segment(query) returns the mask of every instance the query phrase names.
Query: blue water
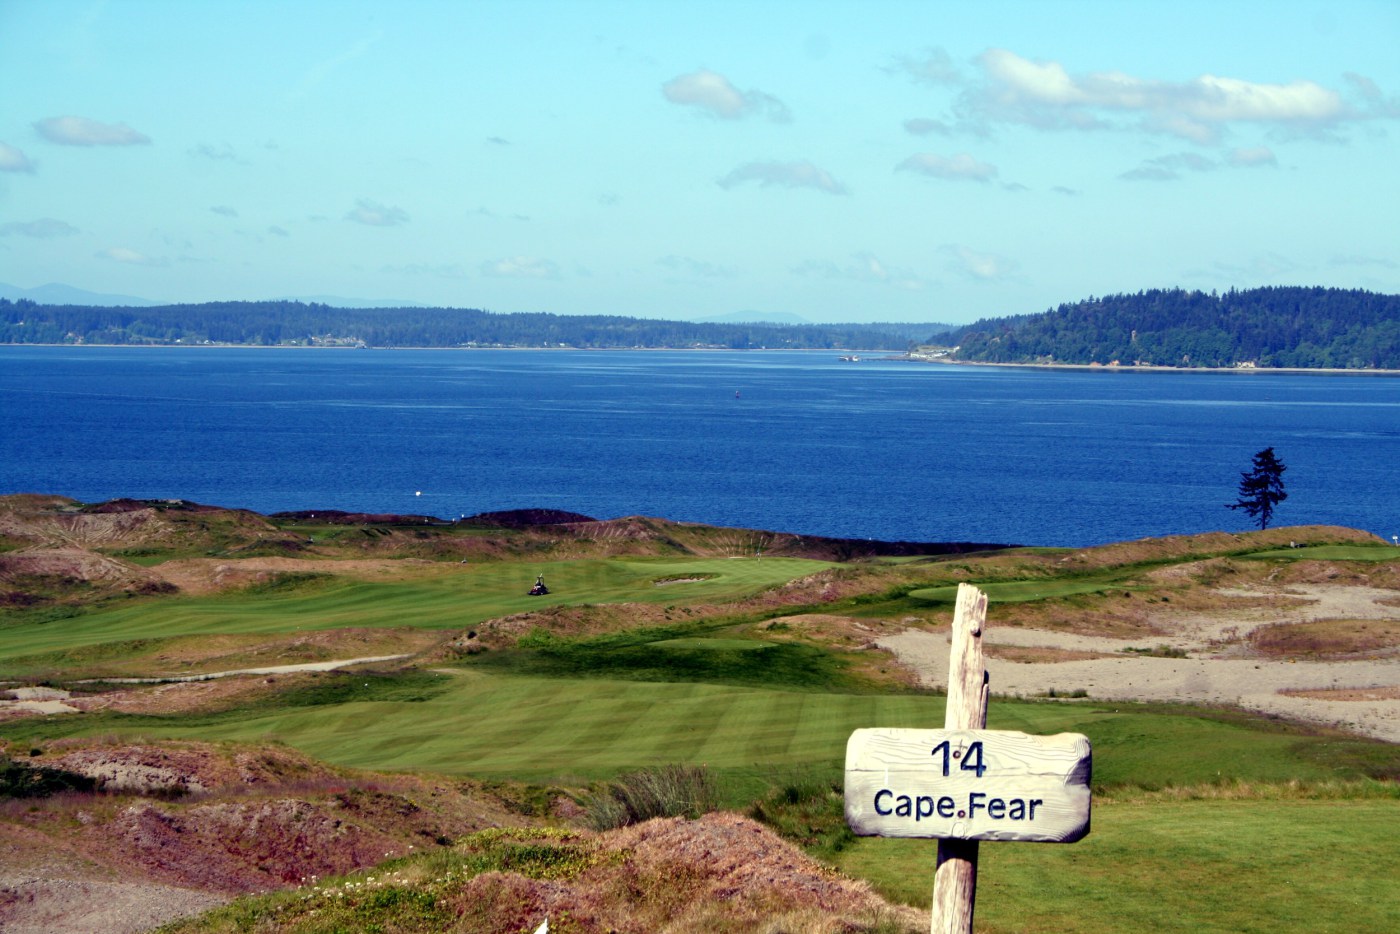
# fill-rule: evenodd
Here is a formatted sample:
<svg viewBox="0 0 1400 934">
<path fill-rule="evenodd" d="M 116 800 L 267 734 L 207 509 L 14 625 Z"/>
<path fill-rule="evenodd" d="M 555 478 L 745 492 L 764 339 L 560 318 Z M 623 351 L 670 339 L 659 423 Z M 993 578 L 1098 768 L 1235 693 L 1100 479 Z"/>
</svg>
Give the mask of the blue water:
<svg viewBox="0 0 1400 934">
<path fill-rule="evenodd" d="M 931 541 L 962 540 L 1079 546 L 1148 536 L 1250 527 L 1247 515 L 1225 509 L 1254 452 L 1271 445 L 1288 467 L 1276 524 L 1336 523 L 1390 536 L 1400 531 L 1395 483 L 1400 476 L 1400 378 L 1382 376 L 1207 373 L 1123 373 L 955 367 L 888 361 L 840 362 L 833 353 L 742 352 L 401 351 L 0 347 L 0 492 L 55 492 L 91 502 L 115 497 L 180 498 L 265 512 L 319 508 L 457 516 L 492 510 L 534 507 L 565 509 L 604 518 L 635 514 L 806 534 Z"/>
</svg>

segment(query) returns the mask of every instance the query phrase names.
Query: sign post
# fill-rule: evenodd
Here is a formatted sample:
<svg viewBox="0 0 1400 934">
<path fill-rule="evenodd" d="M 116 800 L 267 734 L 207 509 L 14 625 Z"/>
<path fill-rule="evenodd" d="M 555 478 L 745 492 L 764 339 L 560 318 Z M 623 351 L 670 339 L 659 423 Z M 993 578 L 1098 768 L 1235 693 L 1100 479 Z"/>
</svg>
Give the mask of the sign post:
<svg viewBox="0 0 1400 934">
<path fill-rule="evenodd" d="M 1081 735 L 1032 736 L 1021 732 L 986 730 L 988 683 L 982 644 L 988 598 L 979 589 L 963 583 L 959 588 L 953 623 L 947 703 L 944 730 L 866 729 L 854 731 L 847 745 L 845 803 L 847 822 L 858 835 L 939 838 L 933 898 L 932 934 L 971 934 L 980 841 L 1074 842 L 1089 833 L 1091 756 L 1089 740 Z"/>
</svg>

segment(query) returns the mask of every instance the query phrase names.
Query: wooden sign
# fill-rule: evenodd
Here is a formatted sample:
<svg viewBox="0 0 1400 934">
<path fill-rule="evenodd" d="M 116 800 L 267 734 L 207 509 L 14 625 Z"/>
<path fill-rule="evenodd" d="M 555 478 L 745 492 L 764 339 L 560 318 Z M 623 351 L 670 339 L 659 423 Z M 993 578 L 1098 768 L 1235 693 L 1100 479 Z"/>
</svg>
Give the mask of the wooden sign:
<svg viewBox="0 0 1400 934">
<path fill-rule="evenodd" d="M 859 835 L 1001 841 L 1074 842 L 1088 834 L 1090 821 L 1091 746 L 1087 738 L 1079 734 L 1036 736 L 1020 732 L 987 730 L 859 729 L 848 740 L 845 770 L 845 808 L 848 825 Z"/>
</svg>

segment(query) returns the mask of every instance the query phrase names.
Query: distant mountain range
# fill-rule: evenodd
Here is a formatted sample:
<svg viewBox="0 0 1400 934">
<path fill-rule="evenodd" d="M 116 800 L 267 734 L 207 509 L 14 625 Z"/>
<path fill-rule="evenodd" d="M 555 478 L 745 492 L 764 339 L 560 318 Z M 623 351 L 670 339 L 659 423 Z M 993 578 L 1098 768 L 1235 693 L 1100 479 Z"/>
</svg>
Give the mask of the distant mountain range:
<svg viewBox="0 0 1400 934">
<path fill-rule="evenodd" d="M 25 289 L 6 283 L 0 283 L 0 297 L 12 301 L 27 299 L 39 304 L 126 307 L 155 307 L 171 304 L 133 296 L 93 292 L 64 284 L 52 283 L 29 289 Z M 411 301 L 384 299 L 362 299 L 325 295 L 281 296 L 271 300 L 319 304 L 340 308 L 385 308 L 414 306 Z"/>
<path fill-rule="evenodd" d="M 25 298 L 38 304 L 65 305 L 101 305 L 119 307 L 151 307 L 160 303 L 137 297 L 116 294 L 96 293 L 62 284 L 52 283 L 28 289 L 21 288 L 7 283 L 0 283 L 0 298 L 17 301 Z"/>
</svg>

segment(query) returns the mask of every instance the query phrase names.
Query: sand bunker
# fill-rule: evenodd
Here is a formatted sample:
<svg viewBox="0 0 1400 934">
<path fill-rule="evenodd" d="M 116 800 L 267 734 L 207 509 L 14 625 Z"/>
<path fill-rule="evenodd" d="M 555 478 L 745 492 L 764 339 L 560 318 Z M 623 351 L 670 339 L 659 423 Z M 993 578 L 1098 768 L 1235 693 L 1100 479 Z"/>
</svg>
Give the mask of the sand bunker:
<svg viewBox="0 0 1400 934">
<path fill-rule="evenodd" d="M 1296 607 L 1175 620 L 1165 638 L 1119 640 L 1028 629 L 996 628 L 994 614 L 983 636 L 987 644 L 1112 653 L 1112 657 L 1026 664 L 990 656 L 986 661 L 993 693 L 1028 696 L 1086 691 L 1089 698 L 1224 704 L 1298 720 L 1341 727 L 1393 742 L 1400 742 L 1400 695 L 1393 688 L 1400 684 L 1400 656 L 1334 661 L 1304 661 L 1247 657 L 1218 657 L 1230 648 L 1220 641 L 1260 624 L 1309 622 L 1318 619 L 1396 619 L 1400 610 L 1384 601 L 1394 601 L 1396 592 L 1371 588 L 1310 586 L 1277 593 L 1300 600 Z M 949 634 L 910 629 L 877 641 L 918 674 L 923 685 L 946 686 Z M 1160 657 L 1128 653 L 1129 649 L 1154 649 L 1160 646 L 1188 657 Z M 1237 595 L 1259 596 L 1251 590 Z"/>
</svg>

